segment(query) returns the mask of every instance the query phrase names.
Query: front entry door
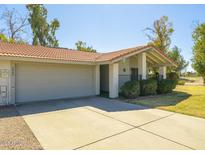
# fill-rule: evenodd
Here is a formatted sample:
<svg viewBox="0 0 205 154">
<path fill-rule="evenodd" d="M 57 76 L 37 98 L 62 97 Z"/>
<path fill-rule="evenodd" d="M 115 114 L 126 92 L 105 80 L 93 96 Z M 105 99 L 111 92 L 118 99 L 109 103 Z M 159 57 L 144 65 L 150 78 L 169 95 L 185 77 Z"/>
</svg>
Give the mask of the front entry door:
<svg viewBox="0 0 205 154">
<path fill-rule="evenodd" d="M 138 80 L 138 68 L 131 68 L 131 79 L 132 81 L 137 80 Z"/>
<path fill-rule="evenodd" d="M 6 69 L 0 69 L 0 105 L 4 105 L 8 104 L 8 92 L 9 76 L 9 71 Z"/>
</svg>

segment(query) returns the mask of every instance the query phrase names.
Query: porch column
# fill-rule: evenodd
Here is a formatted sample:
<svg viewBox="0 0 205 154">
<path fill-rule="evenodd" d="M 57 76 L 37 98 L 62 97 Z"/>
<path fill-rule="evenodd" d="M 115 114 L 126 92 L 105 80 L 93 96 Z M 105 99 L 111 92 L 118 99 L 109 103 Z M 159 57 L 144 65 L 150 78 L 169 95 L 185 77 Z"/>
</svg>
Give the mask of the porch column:
<svg viewBox="0 0 205 154">
<path fill-rule="evenodd" d="M 163 79 L 166 79 L 166 66 L 163 66 L 159 68 L 159 71 L 160 77 L 161 75 Z"/>
<path fill-rule="evenodd" d="M 140 53 L 138 56 L 138 71 L 140 76 L 141 74 L 142 79 L 146 79 L 147 77 L 147 73 L 146 69 L 147 69 L 146 57 L 146 53 L 142 52 L 144 53 Z"/>
<path fill-rule="evenodd" d="M 118 79 L 118 63 L 113 63 L 115 64 L 109 64 L 109 97 L 112 98 L 117 98 L 118 96 L 118 82 L 119 84 Z"/>
<path fill-rule="evenodd" d="M 95 95 L 99 95 L 100 93 L 100 65 L 96 65 L 95 68 L 94 74 L 95 84 Z"/>
</svg>

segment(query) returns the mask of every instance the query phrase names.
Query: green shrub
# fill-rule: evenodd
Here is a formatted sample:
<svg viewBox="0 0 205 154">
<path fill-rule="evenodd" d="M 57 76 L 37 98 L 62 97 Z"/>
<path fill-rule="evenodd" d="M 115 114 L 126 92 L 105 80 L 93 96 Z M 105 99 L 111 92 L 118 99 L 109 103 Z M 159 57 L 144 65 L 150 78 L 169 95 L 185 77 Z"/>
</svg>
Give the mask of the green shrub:
<svg viewBox="0 0 205 154">
<path fill-rule="evenodd" d="M 176 87 L 176 83 L 178 83 L 174 80 L 164 79 L 160 80 L 159 79 L 158 84 L 157 93 L 162 94 L 167 93 L 171 93 L 174 88 Z"/>
<path fill-rule="evenodd" d="M 149 95 L 153 95 L 157 93 L 157 81 L 152 79 L 153 80 L 150 79 L 148 80 L 141 80 L 140 83 L 140 95 L 144 96 Z"/>
<path fill-rule="evenodd" d="M 140 86 L 139 81 L 129 81 L 127 82 L 122 86 L 120 90 L 120 94 L 125 97 L 128 98 L 132 99 L 133 98 L 137 98 L 139 96 L 140 92 Z"/>
<path fill-rule="evenodd" d="M 178 74 L 174 72 L 169 72 L 171 73 L 167 73 L 167 79 L 172 80 L 177 80 L 175 81 L 179 80 L 179 75 Z"/>
<path fill-rule="evenodd" d="M 177 84 L 180 85 L 185 85 L 185 81 L 183 80 L 178 80 Z"/>
<path fill-rule="evenodd" d="M 171 80 L 172 82 L 172 89 L 175 89 L 177 84 L 178 80 Z"/>
</svg>

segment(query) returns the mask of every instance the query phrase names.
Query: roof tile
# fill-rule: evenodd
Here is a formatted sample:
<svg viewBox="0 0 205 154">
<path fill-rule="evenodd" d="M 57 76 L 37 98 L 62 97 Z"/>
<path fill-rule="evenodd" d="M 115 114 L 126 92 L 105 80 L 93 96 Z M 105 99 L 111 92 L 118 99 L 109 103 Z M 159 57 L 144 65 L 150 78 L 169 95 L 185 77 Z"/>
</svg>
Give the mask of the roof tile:
<svg viewBox="0 0 205 154">
<path fill-rule="evenodd" d="M 20 44 L 10 43 L 0 42 L 0 56 L 18 57 L 25 58 L 36 58 L 40 59 L 61 60 L 67 61 L 82 62 L 104 62 L 116 59 L 121 57 L 132 53 L 141 51 L 141 49 L 145 49 L 151 46 L 144 45 L 146 46 L 140 46 L 132 48 L 129 48 L 112 52 L 102 53 L 96 53 L 86 52 L 68 49 L 62 48 L 54 48 L 39 46 L 34 46 L 26 44 Z M 170 60 L 164 53 L 157 49 L 158 52 L 165 57 Z"/>
</svg>

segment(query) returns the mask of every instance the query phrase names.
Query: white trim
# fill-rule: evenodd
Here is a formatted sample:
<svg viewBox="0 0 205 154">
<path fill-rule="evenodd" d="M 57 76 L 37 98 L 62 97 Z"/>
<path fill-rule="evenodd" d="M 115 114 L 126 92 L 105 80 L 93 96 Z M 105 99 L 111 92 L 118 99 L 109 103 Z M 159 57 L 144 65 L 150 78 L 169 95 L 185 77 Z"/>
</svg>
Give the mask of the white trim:
<svg viewBox="0 0 205 154">
<path fill-rule="evenodd" d="M 160 61 L 155 58 L 154 58 L 149 54 L 147 54 L 147 57 L 155 63 L 158 64 L 160 64 Z M 161 61 L 161 63 L 162 63 L 162 62 Z"/>
<path fill-rule="evenodd" d="M 167 57 L 161 53 L 156 49 L 153 47 L 148 46 L 148 47 L 138 50 L 135 50 L 137 51 L 130 54 L 123 56 L 120 57 L 116 59 L 111 61 L 111 63 L 115 63 L 118 62 L 124 58 L 127 58 L 132 56 L 135 55 L 139 54 L 143 52 L 149 52 L 149 50 L 157 52 L 158 54 L 164 58 L 166 59 L 164 60 L 166 60 L 171 64 L 168 66 L 174 66 L 172 65 L 176 66 L 178 66 L 174 63 Z M 160 60 L 160 57 L 159 58 Z"/>
<path fill-rule="evenodd" d="M 141 50 L 135 50 L 137 51 L 124 56 L 122 56 L 114 60 L 112 60 L 112 63 L 115 63 L 120 61 L 124 58 L 128 58 L 135 55 L 140 54 L 140 53 L 148 51 L 148 50 L 153 48 L 150 47 L 146 47 L 148 48 L 139 49 Z"/>
<path fill-rule="evenodd" d="M 158 53 L 163 57 L 166 59 L 172 64 L 176 67 L 177 67 L 177 65 L 164 55 L 157 50 L 158 49 L 152 48 L 154 50 Z"/>
</svg>

